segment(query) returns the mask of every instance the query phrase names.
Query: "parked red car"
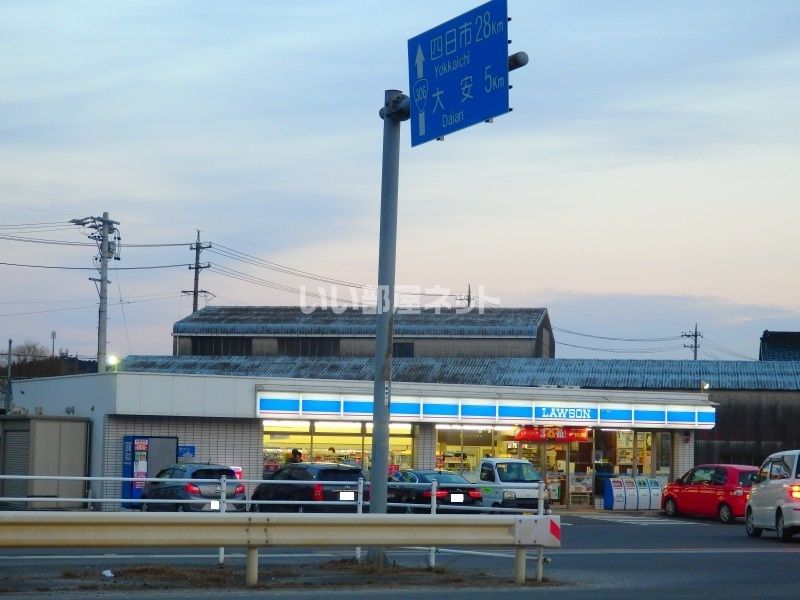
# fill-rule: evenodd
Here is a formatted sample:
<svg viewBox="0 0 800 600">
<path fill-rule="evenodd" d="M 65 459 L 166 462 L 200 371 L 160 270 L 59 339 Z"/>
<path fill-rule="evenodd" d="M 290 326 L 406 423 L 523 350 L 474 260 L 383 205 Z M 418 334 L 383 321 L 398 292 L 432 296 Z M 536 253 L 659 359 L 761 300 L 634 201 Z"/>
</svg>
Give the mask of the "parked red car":
<svg viewBox="0 0 800 600">
<path fill-rule="evenodd" d="M 724 523 L 733 522 L 735 518 L 744 517 L 749 491 L 758 470 L 756 466 L 721 464 L 709 464 L 696 466 L 679 479 L 667 485 L 664 490 L 662 500 L 662 508 L 667 516 L 671 517 L 680 514 L 710 517 L 715 517 Z"/>
</svg>

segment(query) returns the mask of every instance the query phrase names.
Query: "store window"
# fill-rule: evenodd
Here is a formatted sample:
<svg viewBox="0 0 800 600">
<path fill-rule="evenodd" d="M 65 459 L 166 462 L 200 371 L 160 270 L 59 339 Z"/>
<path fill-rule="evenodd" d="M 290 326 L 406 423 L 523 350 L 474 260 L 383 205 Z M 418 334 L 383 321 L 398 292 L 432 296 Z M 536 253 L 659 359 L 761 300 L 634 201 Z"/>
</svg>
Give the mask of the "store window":
<svg viewBox="0 0 800 600">
<path fill-rule="evenodd" d="M 498 454 L 498 438 L 504 432 L 508 434 L 513 432 L 513 428 L 485 426 L 468 426 L 440 424 L 436 426 L 437 434 L 437 443 L 436 464 L 437 468 L 459 472 L 471 472 L 477 470 L 481 457 L 505 456 L 505 447 L 502 453 Z"/>
<path fill-rule="evenodd" d="M 269 475 L 290 459 L 292 448 L 302 451 L 302 460 L 312 462 L 333 462 L 360 466 L 367 474 L 371 463 L 372 439 L 372 423 L 340 421 L 295 421 L 265 420 L 263 445 L 264 463 L 264 476 Z M 389 429 L 389 461 L 390 469 L 412 468 L 413 462 L 412 448 L 413 444 L 411 425 L 404 423 L 391 423 Z"/>
<path fill-rule="evenodd" d="M 592 429 L 580 427 L 538 427 L 535 435 L 522 435 L 526 431 L 518 431 L 515 436 L 519 440 L 518 456 L 528 459 L 543 473 L 550 489 L 551 499 L 561 504 L 574 503 L 589 503 L 593 485 L 593 451 L 594 437 Z"/>
</svg>

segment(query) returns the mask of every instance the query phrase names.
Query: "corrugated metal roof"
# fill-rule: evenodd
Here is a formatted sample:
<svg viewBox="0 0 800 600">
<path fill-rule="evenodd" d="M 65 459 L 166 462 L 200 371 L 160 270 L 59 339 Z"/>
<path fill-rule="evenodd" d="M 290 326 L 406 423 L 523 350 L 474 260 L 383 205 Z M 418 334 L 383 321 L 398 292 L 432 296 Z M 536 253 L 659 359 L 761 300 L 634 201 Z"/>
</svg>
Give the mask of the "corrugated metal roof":
<svg viewBox="0 0 800 600">
<path fill-rule="evenodd" d="M 787 361 L 800 360 L 800 332 L 781 332 L 764 330 L 760 343 L 759 360 L 766 361 Z"/>
<path fill-rule="evenodd" d="M 393 363 L 393 380 L 400 382 L 523 387 L 552 386 L 572 386 L 600 389 L 697 390 L 701 381 L 708 382 L 713 389 L 744 390 L 800 390 L 800 361 L 770 362 L 742 361 L 544 359 L 539 358 L 394 358 Z M 120 364 L 117 371 L 177 374 L 189 374 L 368 381 L 373 379 L 373 360 L 367 357 L 350 358 L 163 356 L 128 356 Z"/>
<path fill-rule="evenodd" d="M 316 309 L 305 315 L 301 307 L 247 306 L 209 306 L 173 324 L 173 334 L 198 335 L 346 335 L 375 336 L 376 315 L 359 308 L 336 309 L 339 314 L 330 309 Z M 394 336 L 450 336 L 535 337 L 547 313 L 546 308 L 484 308 L 481 312 L 476 308 L 465 313 L 464 309 L 443 308 L 438 309 L 417 309 L 416 313 L 404 308 L 395 313 Z"/>
</svg>

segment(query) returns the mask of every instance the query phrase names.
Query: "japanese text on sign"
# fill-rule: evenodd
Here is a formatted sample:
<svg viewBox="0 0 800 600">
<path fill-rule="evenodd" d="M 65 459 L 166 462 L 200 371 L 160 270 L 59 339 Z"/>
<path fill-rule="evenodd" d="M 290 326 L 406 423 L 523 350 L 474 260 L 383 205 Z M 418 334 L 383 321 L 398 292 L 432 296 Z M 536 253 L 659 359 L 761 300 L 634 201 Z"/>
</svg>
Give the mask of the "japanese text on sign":
<svg viewBox="0 0 800 600">
<path fill-rule="evenodd" d="M 409 40 L 409 74 L 412 100 L 411 121 L 412 145 L 416 145 L 508 112 L 507 0 L 494 0 Z"/>
</svg>

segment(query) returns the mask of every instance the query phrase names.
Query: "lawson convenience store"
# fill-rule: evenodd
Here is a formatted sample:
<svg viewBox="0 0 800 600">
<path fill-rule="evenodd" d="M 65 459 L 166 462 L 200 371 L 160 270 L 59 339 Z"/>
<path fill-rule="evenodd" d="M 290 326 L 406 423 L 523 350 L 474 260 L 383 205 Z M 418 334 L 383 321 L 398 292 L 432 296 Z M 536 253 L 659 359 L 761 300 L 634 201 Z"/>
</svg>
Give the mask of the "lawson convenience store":
<svg viewBox="0 0 800 600">
<path fill-rule="evenodd" d="M 531 460 L 547 477 L 558 501 L 568 503 L 590 499 L 596 473 L 640 474 L 667 479 L 677 477 L 694 465 L 694 432 L 715 426 L 715 408 L 705 393 L 396 382 L 391 387 L 389 462 L 392 467 L 441 468 L 464 472 L 474 470 L 479 459 L 487 455 L 521 457 Z M 15 406 L 32 414 L 88 416 L 92 423 L 87 475 L 115 477 L 122 476 L 124 439 L 131 436 L 174 438 L 178 446 L 191 448 L 195 460 L 241 466 L 246 479 L 254 479 L 285 461 L 292 448 L 300 448 L 307 460 L 347 462 L 370 468 L 372 451 L 372 381 L 268 376 L 248 374 L 154 373 L 148 361 L 141 370 L 14 381 Z M 92 496 L 121 497 L 112 484 L 95 485 L 91 491 Z M 186 368 L 198 369 L 196 356 L 171 360 L 193 360 Z"/>
<path fill-rule="evenodd" d="M 474 471 L 482 456 L 519 457 L 531 460 L 547 477 L 558 501 L 565 503 L 589 501 L 596 485 L 596 473 L 646 475 L 666 481 L 693 466 L 693 431 L 715 427 L 715 408 L 703 393 L 505 387 L 394 383 L 390 411 L 389 468 L 441 468 L 464 472 Z M 342 462 L 359 465 L 368 470 L 371 462 L 372 408 L 371 385 L 364 382 L 281 381 L 256 385 L 256 411 L 264 426 L 264 468 L 268 472 L 283 462 L 292 448 L 300 448 L 306 460 Z"/>
</svg>

